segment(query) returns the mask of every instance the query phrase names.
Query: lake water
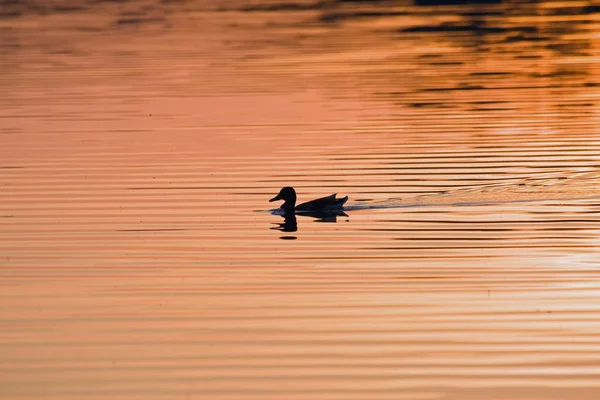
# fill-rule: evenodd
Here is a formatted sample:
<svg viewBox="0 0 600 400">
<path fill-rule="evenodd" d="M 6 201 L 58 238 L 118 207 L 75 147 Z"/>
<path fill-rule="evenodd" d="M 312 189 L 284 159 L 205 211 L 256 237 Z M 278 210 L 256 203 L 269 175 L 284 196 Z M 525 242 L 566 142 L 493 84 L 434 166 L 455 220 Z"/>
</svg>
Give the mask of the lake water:
<svg viewBox="0 0 600 400">
<path fill-rule="evenodd" d="M 13 399 L 598 399 L 600 390 L 600 9 L 589 2 L 542 1 L 436 7 L 400 2 L 82 1 L 47 4 L 4 1 L 0 11 L 0 398 Z M 350 197 L 346 214 L 332 222 L 298 215 L 292 230 L 267 201 L 286 185 L 295 186 L 300 202 L 336 192 Z"/>
</svg>

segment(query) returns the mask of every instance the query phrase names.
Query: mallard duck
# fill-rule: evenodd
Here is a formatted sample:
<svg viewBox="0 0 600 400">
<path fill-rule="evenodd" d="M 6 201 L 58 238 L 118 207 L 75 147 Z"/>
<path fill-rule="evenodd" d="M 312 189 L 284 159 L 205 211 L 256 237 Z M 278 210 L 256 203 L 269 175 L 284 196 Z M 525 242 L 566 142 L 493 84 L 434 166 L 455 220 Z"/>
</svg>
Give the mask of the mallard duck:
<svg viewBox="0 0 600 400">
<path fill-rule="evenodd" d="M 343 210 L 343 206 L 348 199 L 348 195 L 342 198 L 336 198 L 337 193 L 331 195 L 296 205 L 296 193 L 293 187 L 285 187 L 280 190 L 278 195 L 268 201 L 272 202 L 279 200 L 284 200 L 284 203 L 280 207 L 287 212 L 327 213 L 341 212 Z"/>
</svg>

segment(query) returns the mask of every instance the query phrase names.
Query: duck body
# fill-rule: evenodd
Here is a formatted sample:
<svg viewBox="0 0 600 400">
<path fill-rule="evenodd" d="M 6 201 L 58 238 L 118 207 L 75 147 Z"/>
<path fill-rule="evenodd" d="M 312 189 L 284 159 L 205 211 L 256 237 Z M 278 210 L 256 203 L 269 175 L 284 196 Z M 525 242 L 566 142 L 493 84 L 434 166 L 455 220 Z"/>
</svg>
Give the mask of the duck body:
<svg viewBox="0 0 600 400">
<path fill-rule="evenodd" d="M 331 194 L 331 195 L 299 204 L 295 208 L 295 210 L 300 212 L 305 211 L 309 212 L 324 211 L 322 212 L 342 210 L 344 205 L 348 199 L 348 195 L 342 198 L 336 198 L 337 194 Z"/>
<path fill-rule="evenodd" d="M 334 194 L 306 202 L 300 204 L 296 206 L 296 193 L 293 187 L 285 187 L 280 190 L 278 195 L 268 201 L 272 202 L 279 200 L 285 200 L 281 207 L 285 212 L 312 213 L 337 213 L 343 211 L 343 205 L 348 201 L 348 196 L 337 198 L 337 194 Z"/>
</svg>

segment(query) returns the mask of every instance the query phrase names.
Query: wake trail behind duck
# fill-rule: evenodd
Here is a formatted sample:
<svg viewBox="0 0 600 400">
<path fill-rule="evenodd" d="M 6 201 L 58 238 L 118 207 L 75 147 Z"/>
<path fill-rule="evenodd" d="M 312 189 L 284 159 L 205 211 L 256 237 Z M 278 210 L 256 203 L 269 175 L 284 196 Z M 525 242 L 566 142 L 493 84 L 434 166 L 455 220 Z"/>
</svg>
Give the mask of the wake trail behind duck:
<svg viewBox="0 0 600 400">
<path fill-rule="evenodd" d="M 377 209 L 433 206 L 469 206 L 495 204 L 503 204 L 527 202 L 562 200 L 578 200 L 600 198 L 600 171 L 596 169 L 576 169 L 578 170 L 562 171 L 539 174 L 526 178 L 517 178 L 504 180 L 500 183 L 475 185 L 434 193 L 409 195 L 377 202 L 367 201 L 355 201 L 343 208 L 347 211 Z"/>
</svg>

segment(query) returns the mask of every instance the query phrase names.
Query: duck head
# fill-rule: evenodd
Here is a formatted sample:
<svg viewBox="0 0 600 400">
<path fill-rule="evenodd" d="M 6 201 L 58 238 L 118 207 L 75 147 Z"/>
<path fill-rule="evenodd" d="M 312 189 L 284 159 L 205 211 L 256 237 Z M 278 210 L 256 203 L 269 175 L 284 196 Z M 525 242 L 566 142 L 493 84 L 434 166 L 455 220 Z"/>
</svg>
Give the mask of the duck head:
<svg viewBox="0 0 600 400">
<path fill-rule="evenodd" d="M 278 195 L 268 201 L 271 202 L 279 200 L 285 200 L 281 208 L 292 211 L 294 210 L 296 201 L 296 193 L 293 187 L 285 187 L 280 190 Z"/>
</svg>

